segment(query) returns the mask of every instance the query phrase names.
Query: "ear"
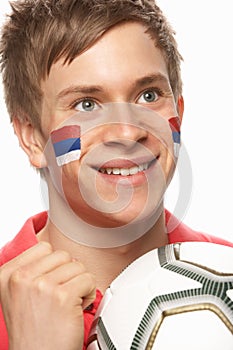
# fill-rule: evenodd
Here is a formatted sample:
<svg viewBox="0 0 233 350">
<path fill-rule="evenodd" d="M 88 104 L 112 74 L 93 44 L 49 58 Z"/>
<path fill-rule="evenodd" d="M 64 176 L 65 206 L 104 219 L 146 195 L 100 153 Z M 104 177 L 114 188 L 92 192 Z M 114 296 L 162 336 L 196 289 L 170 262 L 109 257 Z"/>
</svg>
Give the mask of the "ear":
<svg viewBox="0 0 233 350">
<path fill-rule="evenodd" d="M 47 166 L 47 163 L 44 154 L 43 149 L 44 151 L 45 142 L 39 130 L 34 127 L 29 121 L 25 120 L 26 121 L 21 121 L 17 118 L 13 118 L 13 125 L 16 136 L 17 135 L 20 145 L 27 155 L 32 166 L 36 168 L 43 168 Z"/>
<path fill-rule="evenodd" d="M 178 98 L 177 105 L 178 115 L 180 119 L 181 124 L 182 122 L 184 110 L 184 100 L 182 95 L 181 94 Z"/>
</svg>

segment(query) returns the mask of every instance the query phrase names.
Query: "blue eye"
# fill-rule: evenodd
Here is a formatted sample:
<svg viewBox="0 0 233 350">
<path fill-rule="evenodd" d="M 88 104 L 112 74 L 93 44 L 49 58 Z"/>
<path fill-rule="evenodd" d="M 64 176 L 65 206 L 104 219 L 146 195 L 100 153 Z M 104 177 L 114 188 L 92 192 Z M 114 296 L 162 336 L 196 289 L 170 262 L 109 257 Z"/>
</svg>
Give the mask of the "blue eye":
<svg viewBox="0 0 233 350">
<path fill-rule="evenodd" d="M 91 112 L 99 108 L 99 105 L 98 107 L 97 103 L 90 99 L 86 99 L 84 100 L 83 100 L 78 103 L 76 103 L 75 108 L 77 110 L 81 112 Z"/>
<path fill-rule="evenodd" d="M 150 103 L 155 102 L 158 98 L 158 94 L 153 90 L 149 90 L 145 91 L 139 98 L 138 101 L 140 103 Z"/>
</svg>

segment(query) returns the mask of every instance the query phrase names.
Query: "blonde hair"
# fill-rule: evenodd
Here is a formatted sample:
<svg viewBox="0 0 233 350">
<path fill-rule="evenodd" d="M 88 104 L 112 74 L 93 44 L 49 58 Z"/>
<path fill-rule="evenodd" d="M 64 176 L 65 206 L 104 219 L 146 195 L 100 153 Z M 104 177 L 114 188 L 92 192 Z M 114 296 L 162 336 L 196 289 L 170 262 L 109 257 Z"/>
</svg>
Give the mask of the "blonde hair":
<svg viewBox="0 0 233 350">
<path fill-rule="evenodd" d="M 40 118 L 43 95 L 41 89 L 41 81 L 48 77 L 52 64 L 63 57 L 65 63 L 71 63 L 74 58 L 94 44 L 107 30 L 120 23 L 128 21 L 137 21 L 142 23 L 155 40 L 156 45 L 161 49 L 167 65 L 170 82 L 175 98 L 182 93 L 182 84 L 180 72 L 180 63 L 182 58 L 177 48 L 173 30 L 154 0 L 19 0 L 11 3 L 12 11 L 2 28 L 2 33 L 0 43 L 0 62 L 6 103 L 11 120 L 16 117 L 22 120 L 26 118 L 36 127 L 40 127 Z"/>
</svg>

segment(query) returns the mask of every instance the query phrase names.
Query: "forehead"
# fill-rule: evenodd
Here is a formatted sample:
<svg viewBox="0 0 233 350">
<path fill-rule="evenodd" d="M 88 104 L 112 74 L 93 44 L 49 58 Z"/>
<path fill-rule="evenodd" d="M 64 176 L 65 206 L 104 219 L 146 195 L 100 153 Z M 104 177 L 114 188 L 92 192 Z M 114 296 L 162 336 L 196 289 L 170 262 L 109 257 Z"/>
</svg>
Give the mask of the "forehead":
<svg viewBox="0 0 233 350">
<path fill-rule="evenodd" d="M 78 56 L 69 64 L 64 64 L 62 59 L 52 65 L 50 73 L 47 79 L 42 82 L 42 88 L 44 92 L 54 90 L 54 92 L 59 93 L 59 90 L 65 89 L 68 85 L 77 84 L 83 85 L 90 84 L 97 85 L 102 84 L 107 86 L 112 84 L 116 87 L 120 85 L 129 83 L 144 76 L 154 74 L 160 74 L 168 77 L 167 66 L 163 55 L 160 49 L 156 45 L 156 40 L 147 33 L 147 28 L 138 22 L 130 22 L 118 25 L 109 30 L 90 48 Z"/>
</svg>

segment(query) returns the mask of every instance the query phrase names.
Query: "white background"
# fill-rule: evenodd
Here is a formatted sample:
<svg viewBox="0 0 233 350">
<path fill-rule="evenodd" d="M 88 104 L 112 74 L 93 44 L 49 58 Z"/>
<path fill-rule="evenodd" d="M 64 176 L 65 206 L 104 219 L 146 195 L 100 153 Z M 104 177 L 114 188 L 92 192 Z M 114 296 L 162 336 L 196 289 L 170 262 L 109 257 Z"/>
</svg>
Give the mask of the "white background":
<svg viewBox="0 0 233 350">
<path fill-rule="evenodd" d="M 233 233 L 231 225 L 232 213 L 233 178 L 232 155 L 232 101 L 233 61 L 232 38 L 233 29 L 232 14 L 232 1 L 204 0 L 189 1 L 185 0 L 157 0 L 158 4 L 163 10 L 176 32 L 176 36 L 184 61 L 182 65 L 184 86 L 185 111 L 182 129 L 182 136 L 184 144 L 192 163 L 192 174 L 193 178 L 192 197 L 188 207 L 182 218 L 184 222 L 193 228 L 233 241 Z M 1 206 L 0 229 L 0 246 L 13 237 L 28 217 L 44 209 L 41 198 L 39 177 L 29 165 L 26 157 L 20 148 L 9 123 L 1 91 L 0 100 L 1 105 L 0 128 L 0 190 Z M 166 205 L 172 212 L 175 207 L 177 192 L 178 178 L 177 174 L 170 187 L 166 201 Z M 1 0 L 0 8 L 1 20 L 9 7 L 8 1 Z M 180 163 L 183 167 L 187 167 L 181 158 Z"/>
</svg>

